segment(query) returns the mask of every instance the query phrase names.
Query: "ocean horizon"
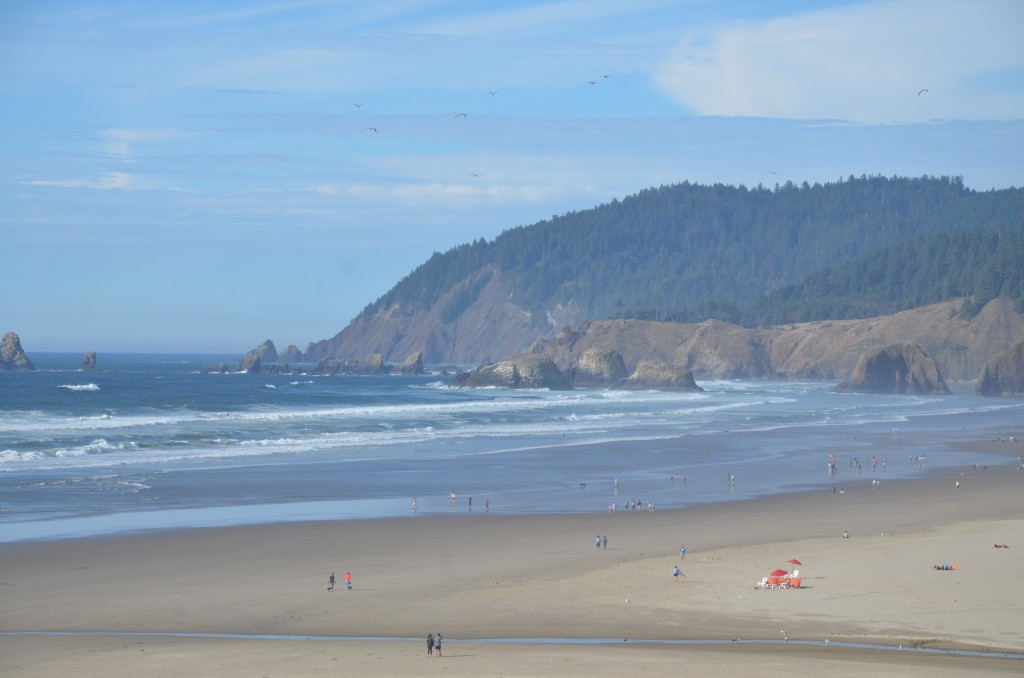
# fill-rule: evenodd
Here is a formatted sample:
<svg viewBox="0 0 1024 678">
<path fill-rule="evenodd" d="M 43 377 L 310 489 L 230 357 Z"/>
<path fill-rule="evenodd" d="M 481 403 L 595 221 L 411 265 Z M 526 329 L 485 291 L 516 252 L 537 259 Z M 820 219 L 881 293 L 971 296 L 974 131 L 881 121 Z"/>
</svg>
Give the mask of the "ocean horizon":
<svg viewBox="0 0 1024 678">
<path fill-rule="evenodd" d="M 450 375 L 435 370 L 418 376 L 208 374 L 203 368 L 238 361 L 238 356 L 166 354 L 100 354 L 96 371 L 81 371 L 81 354 L 34 354 L 35 372 L 0 372 L 0 542 L 132 533 L 151 530 L 307 520 L 355 519 L 420 515 L 575 513 L 676 508 L 790 492 L 876 489 L 884 481 L 919 477 L 937 469 L 1008 463 L 1006 454 L 980 455 L 963 451 L 962 443 L 994 437 L 1022 449 L 1008 434 L 1023 422 L 1024 401 L 977 397 L 969 384 L 950 384 L 955 393 L 945 396 L 886 396 L 834 393 L 832 382 L 697 380 L 704 392 L 616 391 L 590 388 L 571 391 L 449 388 Z"/>
</svg>

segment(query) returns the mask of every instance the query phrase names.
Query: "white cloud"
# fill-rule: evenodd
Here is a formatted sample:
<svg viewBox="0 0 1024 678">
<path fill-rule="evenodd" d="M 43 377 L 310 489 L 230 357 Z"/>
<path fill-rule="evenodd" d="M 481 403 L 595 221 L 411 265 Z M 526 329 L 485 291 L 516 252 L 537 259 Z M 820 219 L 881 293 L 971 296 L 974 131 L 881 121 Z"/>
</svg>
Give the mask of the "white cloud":
<svg viewBox="0 0 1024 678">
<path fill-rule="evenodd" d="M 1024 30 L 1024 4 L 1010 0 L 986 0 L 973 3 L 934 2 L 930 0 L 898 0 L 868 3 L 757 22 L 744 22 L 686 36 L 656 74 L 656 81 L 671 98 L 701 115 L 754 116 L 794 118 L 831 118 L 866 121 L 922 121 L 932 119 L 1019 119 L 1024 108 L 1019 79 L 1010 78 L 1003 88 L 980 87 L 978 81 L 1024 68 L 1024 51 L 1019 47 Z M 923 88 L 930 90 L 919 97 L 916 93 Z"/>
<path fill-rule="evenodd" d="M 25 183 L 29 185 L 69 188 L 83 188 L 97 190 L 122 190 L 126 191 L 141 190 L 156 187 L 156 183 L 142 176 L 121 172 L 107 172 L 98 179 L 81 179 L 36 180 Z"/>
</svg>

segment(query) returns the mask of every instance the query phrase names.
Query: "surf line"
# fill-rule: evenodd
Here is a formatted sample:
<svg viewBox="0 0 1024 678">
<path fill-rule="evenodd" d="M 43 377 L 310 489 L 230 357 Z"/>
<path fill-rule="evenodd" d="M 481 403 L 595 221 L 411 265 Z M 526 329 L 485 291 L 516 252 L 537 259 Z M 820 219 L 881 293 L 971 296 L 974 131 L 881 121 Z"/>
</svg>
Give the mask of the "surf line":
<svg viewBox="0 0 1024 678">
<path fill-rule="evenodd" d="M 897 646 L 837 641 L 754 639 L 719 640 L 616 638 L 563 638 L 559 637 L 515 638 L 484 638 L 460 639 L 447 636 L 446 642 L 479 644 L 498 643 L 535 644 L 594 645 L 629 643 L 638 644 L 687 645 L 693 646 L 747 644 L 798 645 L 931 654 L 1015 659 L 1024 660 L 1024 653 L 992 651 L 962 650 L 907 646 Z M 265 634 L 177 632 L 28 631 L 0 632 L 0 637 L 33 636 L 61 637 L 68 636 L 187 638 L 236 639 L 279 641 L 329 641 L 354 642 L 363 641 L 386 642 L 421 642 L 422 638 L 381 636 L 332 636 Z"/>
</svg>

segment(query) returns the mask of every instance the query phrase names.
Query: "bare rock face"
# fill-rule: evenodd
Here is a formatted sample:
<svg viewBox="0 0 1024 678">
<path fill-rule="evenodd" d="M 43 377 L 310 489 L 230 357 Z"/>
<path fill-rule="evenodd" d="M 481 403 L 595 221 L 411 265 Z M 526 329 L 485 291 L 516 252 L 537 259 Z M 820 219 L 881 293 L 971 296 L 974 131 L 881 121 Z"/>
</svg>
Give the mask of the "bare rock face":
<svg viewBox="0 0 1024 678">
<path fill-rule="evenodd" d="M 422 356 L 422 352 L 417 351 L 408 356 L 404 362 L 396 368 L 396 372 L 405 375 L 418 375 L 424 373 Z"/>
<path fill-rule="evenodd" d="M 258 350 L 254 350 L 247 353 L 238 364 L 237 371 L 252 374 L 260 374 L 262 371 L 262 362 Z"/>
<path fill-rule="evenodd" d="M 303 358 L 302 351 L 294 345 L 289 345 L 278 354 L 277 361 L 287 363 L 301 362 Z"/>
<path fill-rule="evenodd" d="M 629 376 L 622 356 L 614 350 L 596 349 L 588 349 L 581 355 L 576 365 L 569 370 L 569 379 L 573 387 L 590 388 L 613 387 Z"/>
<path fill-rule="evenodd" d="M 470 372 L 459 373 L 450 384 L 456 387 L 495 387 L 518 388 L 544 388 L 552 390 L 567 390 L 571 388 L 568 380 L 549 356 L 533 354 L 519 354 L 507 360 L 481 366 Z"/>
<path fill-rule="evenodd" d="M 259 356 L 262 363 L 273 363 L 278 362 L 278 355 L 274 343 L 269 339 L 261 343 L 255 350 Z"/>
<path fill-rule="evenodd" d="M 695 382 L 692 371 L 679 366 L 649 361 L 640 361 L 631 375 L 617 386 L 617 388 L 627 390 L 659 390 L 682 391 L 704 391 Z"/>
<path fill-rule="evenodd" d="M 20 343 L 20 339 L 16 333 L 12 332 L 5 333 L 0 341 L 0 370 L 34 370 L 35 366 L 24 352 Z"/>
<path fill-rule="evenodd" d="M 838 392 L 855 392 L 885 394 L 946 394 L 950 392 L 941 375 L 935 362 L 917 344 L 895 344 L 887 347 L 870 350 L 862 354 L 848 379 L 834 388 Z"/>
<path fill-rule="evenodd" d="M 1024 395 L 1024 340 L 1007 351 L 994 358 L 985 365 L 978 379 L 975 390 L 978 394 L 988 396 L 1019 396 Z"/>
<path fill-rule="evenodd" d="M 93 350 L 85 353 L 83 357 L 83 361 L 81 369 L 84 371 L 93 371 L 97 369 L 96 360 L 96 354 Z"/>
<path fill-rule="evenodd" d="M 383 354 L 377 353 L 371 353 L 364 358 L 363 365 L 363 371 L 370 374 L 386 373 L 388 371 L 385 365 Z"/>
</svg>

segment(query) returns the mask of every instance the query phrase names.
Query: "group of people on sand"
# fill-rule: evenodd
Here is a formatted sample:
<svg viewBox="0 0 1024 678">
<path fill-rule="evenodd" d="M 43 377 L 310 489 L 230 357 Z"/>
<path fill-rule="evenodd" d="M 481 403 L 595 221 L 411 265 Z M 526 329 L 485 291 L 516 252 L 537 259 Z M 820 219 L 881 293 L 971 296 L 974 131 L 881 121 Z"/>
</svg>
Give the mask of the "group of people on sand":
<svg viewBox="0 0 1024 678">
<path fill-rule="evenodd" d="M 429 633 L 426 639 L 427 647 L 427 655 L 441 657 L 442 655 L 442 642 L 443 638 L 441 633 L 439 632 L 435 635 Z"/>
<path fill-rule="evenodd" d="M 350 572 L 346 572 L 344 578 L 346 590 L 352 590 L 352 576 Z M 330 591 L 334 589 L 336 581 L 335 573 L 332 572 L 329 577 L 327 589 Z"/>
</svg>

